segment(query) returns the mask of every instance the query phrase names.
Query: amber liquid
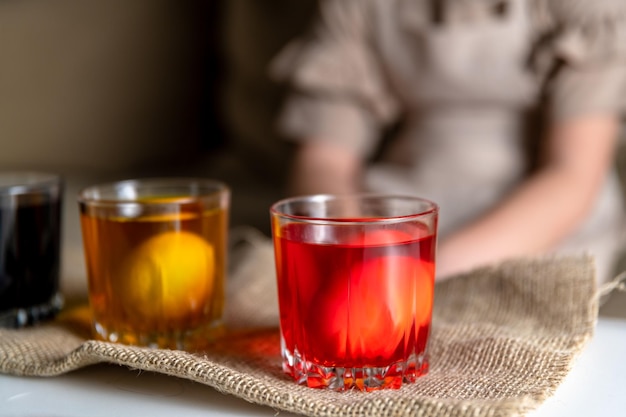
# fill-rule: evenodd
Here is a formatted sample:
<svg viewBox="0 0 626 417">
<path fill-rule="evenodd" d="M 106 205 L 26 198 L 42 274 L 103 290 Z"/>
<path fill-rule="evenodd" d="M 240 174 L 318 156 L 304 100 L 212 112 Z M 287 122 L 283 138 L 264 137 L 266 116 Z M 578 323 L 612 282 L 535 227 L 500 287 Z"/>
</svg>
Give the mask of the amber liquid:
<svg viewBox="0 0 626 417">
<path fill-rule="evenodd" d="M 152 345 L 159 347 L 186 348 L 179 340 L 189 333 L 209 330 L 217 325 L 222 315 L 224 298 L 225 253 L 227 221 L 225 210 L 217 208 L 208 210 L 199 203 L 180 203 L 176 213 L 158 214 L 130 218 L 119 215 L 100 216 L 81 208 L 81 222 L 89 282 L 89 295 L 94 321 L 95 336 L 100 339 L 131 344 Z M 173 247 L 153 246 L 145 244 L 165 234 L 192 236 L 194 245 L 212 249 L 211 268 L 199 269 L 207 273 L 200 274 L 196 271 L 193 277 L 182 277 L 186 282 L 182 284 L 163 281 L 180 278 L 188 264 L 198 261 L 190 258 L 186 247 L 174 248 L 181 258 L 173 258 L 165 252 Z M 147 251 L 155 266 L 144 261 L 136 262 L 138 251 Z M 168 288 L 177 288 L 176 294 L 167 294 Z M 162 269 L 168 269 L 172 274 L 168 275 Z M 154 287 L 166 292 L 153 291 Z M 183 246 L 189 239 L 180 241 Z"/>
</svg>

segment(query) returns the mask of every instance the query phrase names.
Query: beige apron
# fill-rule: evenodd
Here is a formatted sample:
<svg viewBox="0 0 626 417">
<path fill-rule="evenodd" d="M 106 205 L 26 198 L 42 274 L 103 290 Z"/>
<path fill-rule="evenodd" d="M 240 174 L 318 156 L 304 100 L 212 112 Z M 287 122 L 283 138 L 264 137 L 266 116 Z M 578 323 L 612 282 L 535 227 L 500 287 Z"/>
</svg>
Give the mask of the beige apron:
<svg viewBox="0 0 626 417">
<path fill-rule="evenodd" d="M 531 30 L 525 0 L 510 0 L 506 13 L 497 15 L 489 9 L 489 2 L 482 1 L 483 13 L 475 12 L 472 20 L 455 18 L 454 7 L 444 10 L 441 23 L 416 25 L 410 20 L 422 17 L 410 14 L 413 9 L 399 10 L 407 25 L 397 28 L 396 39 L 391 33 L 386 34 L 381 50 L 398 57 L 398 50 L 420 48 L 419 53 L 405 54 L 407 58 L 390 78 L 396 91 L 412 109 L 404 129 L 381 162 L 368 171 L 366 183 L 370 190 L 416 193 L 437 201 L 441 208 L 441 234 L 445 235 L 483 212 L 511 189 L 525 175 L 527 163 L 524 159 L 523 110 L 532 104 L 536 91 L 534 77 L 519 64 L 527 58 Z M 395 12 L 386 8 L 387 19 L 398 19 L 388 14 Z M 394 28 L 390 23 L 380 27 Z M 411 31 L 410 36 L 401 31 Z M 414 57 L 422 58 L 417 63 Z"/>
<path fill-rule="evenodd" d="M 380 50 L 396 57 L 409 48 L 420 48 L 419 53 L 406 54 L 389 78 L 398 95 L 409 104 L 411 114 L 402 132 L 379 163 L 374 164 L 366 173 L 366 187 L 372 191 L 410 193 L 430 198 L 441 206 L 440 233 L 442 237 L 480 215 L 506 195 L 527 174 L 530 161 L 526 160 L 525 114 L 538 95 L 538 84 L 523 62 L 529 55 L 531 30 L 527 0 L 508 0 L 503 14 L 490 9 L 490 2 L 471 3 L 473 14 L 451 7 L 444 11 L 441 23 L 428 26 L 415 24 L 410 20 L 424 18 L 399 10 L 407 25 L 396 30 L 412 31 L 411 36 L 397 32 L 394 37 L 393 24 L 382 24 L 386 29 Z M 587 222 L 559 248 L 559 252 L 580 252 L 590 248 L 597 253 L 601 279 L 607 280 L 613 259 L 610 247 L 615 247 L 620 236 L 614 225 L 619 223 L 620 212 L 618 184 L 613 176 L 604 187 L 601 199 Z M 387 19 L 397 19 L 387 7 Z M 469 2 L 447 2 L 459 6 Z"/>
</svg>

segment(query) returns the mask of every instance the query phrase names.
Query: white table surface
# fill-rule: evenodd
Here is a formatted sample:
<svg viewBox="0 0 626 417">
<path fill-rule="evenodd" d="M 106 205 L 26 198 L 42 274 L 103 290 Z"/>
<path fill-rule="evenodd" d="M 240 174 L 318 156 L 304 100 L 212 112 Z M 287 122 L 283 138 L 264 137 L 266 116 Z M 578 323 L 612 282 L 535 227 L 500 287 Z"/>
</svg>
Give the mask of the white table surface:
<svg viewBox="0 0 626 417">
<path fill-rule="evenodd" d="M 0 416 L 28 417 L 123 416 L 149 415 L 155 417 L 170 416 L 294 416 L 292 414 L 249 403 L 236 397 L 222 394 L 207 386 L 174 377 L 132 370 L 114 365 L 95 365 L 59 377 L 43 378 L 0 375 Z M 600 317 L 595 334 L 556 393 L 530 416 L 534 417 L 577 416 L 622 416 L 626 414 L 626 318 Z"/>
</svg>

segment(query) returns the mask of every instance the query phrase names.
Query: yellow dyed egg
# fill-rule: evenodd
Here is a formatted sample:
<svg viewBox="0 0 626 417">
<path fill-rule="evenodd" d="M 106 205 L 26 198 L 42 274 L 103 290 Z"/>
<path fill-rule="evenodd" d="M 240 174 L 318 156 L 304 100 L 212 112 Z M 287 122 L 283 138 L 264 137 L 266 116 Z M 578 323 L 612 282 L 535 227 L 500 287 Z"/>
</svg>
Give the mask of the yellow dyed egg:
<svg viewBox="0 0 626 417">
<path fill-rule="evenodd" d="M 188 318 L 201 311 L 212 294 L 215 268 L 214 248 L 205 240 L 196 234 L 183 231 L 172 231 L 159 234 L 146 241 L 133 252 L 124 264 L 121 276 L 124 282 L 121 296 L 128 310 L 146 319 L 178 320 Z"/>
</svg>

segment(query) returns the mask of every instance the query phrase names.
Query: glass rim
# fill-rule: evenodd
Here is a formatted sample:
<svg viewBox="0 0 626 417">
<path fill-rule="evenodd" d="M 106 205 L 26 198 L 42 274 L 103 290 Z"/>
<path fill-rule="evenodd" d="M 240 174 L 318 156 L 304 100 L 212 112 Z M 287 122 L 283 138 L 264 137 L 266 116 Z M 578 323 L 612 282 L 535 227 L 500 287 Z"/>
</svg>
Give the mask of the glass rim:
<svg viewBox="0 0 626 417">
<path fill-rule="evenodd" d="M 376 193 L 355 193 L 351 194 L 316 194 L 296 196 L 285 198 L 277 201 L 270 206 L 270 215 L 280 217 L 286 219 L 317 224 L 373 224 L 403 222 L 409 220 L 430 215 L 436 215 L 439 211 L 439 206 L 431 200 L 414 195 L 406 194 Z M 297 202 L 324 202 L 350 199 L 354 200 L 375 199 L 393 199 L 418 202 L 426 204 L 427 208 L 420 210 L 416 210 L 415 213 L 401 215 L 381 216 L 380 217 L 346 218 L 332 216 L 328 217 L 321 217 L 291 214 L 285 212 L 278 209 L 278 207 Z"/>
<path fill-rule="evenodd" d="M 149 206 L 159 206 L 191 202 L 199 198 L 209 198 L 217 196 L 221 194 L 230 192 L 230 187 L 224 182 L 216 179 L 199 177 L 152 177 L 148 178 L 137 178 L 106 182 L 90 185 L 80 190 L 77 197 L 78 202 L 82 204 L 104 206 L 116 206 L 122 204 L 139 204 Z M 89 195 L 99 190 L 105 190 L 112 192 L 124 187 L 140 188 L 177 187 L 189 187 L 195 185 L 200 187 L 194 192 L 177 196 L 176 200 L 170 201 L 140 201 L 136 197 L 98 197 L 94 195 Z M 201 190 L 201 187 L 206 187 L 211 190 Z"/>
<path fill-rule="evenodd" d="M 54 173 L 42 171 L 24 170 L 17 170 L 13 171 L 0 171 L 0 195 L 17 195 L 30 194 L 36 192 L 45 192 L 56 186 L 60 186 L 63 181 L 62 175 Z"/>
</svg>

